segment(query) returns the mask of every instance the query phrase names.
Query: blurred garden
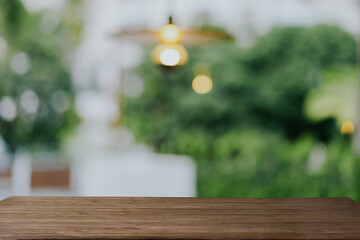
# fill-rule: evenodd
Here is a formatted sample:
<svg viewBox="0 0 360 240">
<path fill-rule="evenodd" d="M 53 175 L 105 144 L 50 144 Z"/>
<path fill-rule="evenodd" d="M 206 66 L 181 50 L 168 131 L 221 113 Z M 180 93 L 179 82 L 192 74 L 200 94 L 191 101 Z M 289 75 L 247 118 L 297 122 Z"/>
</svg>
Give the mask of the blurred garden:
<svg viewBox="0 0 360 240">
<path fill-rule="evenodd" d="M 173 69 L 163 69 L 152 62 L 150 56 L 146 56 L 144 62 L 134 70 L 145 81 L 144 94 L 136 99 L 128 99 L 126 113 L 128 126 L 135 134 L 138 140 L 145 142 L 161 152 L 189 155 L 195 159 L 198 167 L 198 196 L 203 197 L 330 197 L 349 196 L 359 200 L 360 189 L 359 160 L 352 149 L 353 131 L 341 134 L 341 125 L 348 120 L 354 121 L 359 84 L 356 67 L 356 42 L 353 36 L 337 27 L 321 25 L 312 27 L 289 27 L 275 28 L 264 36 L 257 39 L 254 45 L 248 48 L 237 47 L 233 40 L 210 43 L 189 49 L 189 62 L 184 66 Z M 192 90 L 192 83 L 197 71 L 204 71 L 211 76 L 213 84 L 211 91 L 206 94 L 199 94 Z"/>
<path fill-rule="evenodd" d="M 253 37 L 253 44 L 243 45 L 223 27 L 205 21 L 198 29 L 231 35 L 229 38 L 186 46 L 188 60 L 184 65 L 171 67 L 157 65 L 152 58 L 154 45 L 145 45 L 142 54 L 141 63 L 127 70 L 127 81 L 138 81 L 144 88 L 136 95 L 119 91 L 115 97 L 121 114 L 112 120 L 112 129 L 128 128 L 134 136 L 136 142 L 145 144 L 158 153 L 190 156 L 196 162 L 197 180 L 197 197 L 350 197 L 360 202 L 360 168 L 359 145 L 356 140 L 359 105 L 359 84 L 356 36 L 340 27 L 332 24 L 317 24 L 313 26 L 274 26 L 265 34 Z M 82 89 L 74 81 L 74 65 L 72 55 L 83 39 L 83 22 L 78 20 L 84 1 L 67 1 L 65 10 L 60 14 L 49 11 L 34 13 L 29 12 L 20 1 L 1 0 L 0 5 L 0 155 L 6 151 L 10 157 L 20 151 L 36 152 L 43 151 L 66 152 L 64 146 L 75 133 L 82 120 L 76 109 L 76 101 Z M 207 89 L 199 89 L 193 78 L 200 75 L 207 77 Z M 94 91 L 101 89 L 101 84 L 91 80 L 88 88 Z M 123 81 L 119 76 L 116 81 Z"/>
<path fill-rule="evenodd" d="M 73 108 L 74 92 L 69 66 L 66 62 L 67 53 L 72 49 L 68 46 L 75 46 L 78 26 L 60 20 L 60 16 L 51 16 L 51 12 L 43 14 L 32 14 L 28 12 L 20 1 L 0 1 L 0 30 L 0 50 L 1 54 L 0 73 L 1 82 L 0 93 L 0 112 L 1 116 L 0 125 L 0 134 L 10 152 L 14 153 L 22 148 L 32 151 L 47 149 L 59 150 L 61 142 L 65 140 L 68 133 L 76 127 L 78 120 Z"/>
</svg>

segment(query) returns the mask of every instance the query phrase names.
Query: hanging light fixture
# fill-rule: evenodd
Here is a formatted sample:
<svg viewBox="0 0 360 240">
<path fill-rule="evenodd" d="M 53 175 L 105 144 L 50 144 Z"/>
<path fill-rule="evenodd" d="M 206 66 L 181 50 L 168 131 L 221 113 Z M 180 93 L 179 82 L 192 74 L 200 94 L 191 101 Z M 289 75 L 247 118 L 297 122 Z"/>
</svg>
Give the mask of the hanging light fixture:
<svg viewBox="0 0 360 240">
<path fill-rule="evenodd" d="M 161 28 L 159 32 L 159 36 L 161 43 L 158 43 L 155 47 L 152 54 L 153 61 L 158 64 L 169 67 L 179 66 L 185 64 L 188 59 L 188 54 L 184 46 L 179 43 L 181 38 L 181 32 L 178 26 L 174 25 L 170 16 L 169 19 L 169 23 Z"/>
<path fill-rule="evenodd" d="M 178 43 L 181 37 L 181 33 L 179 27 L 173 24 L 168 24 L 164 26 L 163 26 L 159 32 L 161 41 L 165 43 Z"/>
<path fill-rule="evenodd" d="M 185 48 L 180 44 L 169 44 L 159 43 L 154 49 L 152 55 L 153 60 L 156 64 L 160 64 L 166 66 L 178 66 L 182 65 L 186 63 L 188 59 L 188 54 Z"/>
</svg>

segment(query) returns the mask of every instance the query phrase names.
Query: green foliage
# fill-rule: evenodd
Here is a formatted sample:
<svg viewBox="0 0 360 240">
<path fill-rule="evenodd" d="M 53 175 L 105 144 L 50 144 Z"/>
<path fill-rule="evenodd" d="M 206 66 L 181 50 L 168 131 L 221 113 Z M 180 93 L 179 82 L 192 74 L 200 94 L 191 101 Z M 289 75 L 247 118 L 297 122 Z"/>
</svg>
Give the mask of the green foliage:
<svg viewBox="0 0 360 240">
<path fill-rule="evenodd" d="M 316 26 L 311 28 L 299 27 L 275 28 L 265 36 L 257 40 L 253 46 L 247 49 L 238 48 L 233 41 L 216 42 L 189 48 L 189 63 L 177 69 L 163 69 L 150 61 L 150 57 L 146 55 L 146 60 L 136 71 L 145 81 L 145 92 L 137 99 L 128 99 L 127 110 L 127 124 L 134 132 L 137 139 L 154 147 L 157 151 L 189 155 L 198 162 L 198 196 L 225 197 L 290 197 L 349 196 L 360 199 L 355 182 L 356 159 L 352 152 L 349 139 L 344 139 L 340 134 L 334 119 L 330 116 L 315 122 L 304 113 L 305 102 L 312 90 L 322 86 L 325 72 L 335 68 L 354 67 L 356 60 L 356 42 L 352 36 L 336 27 L 328 26 Z M 199 95 L 192 90 L 191 83 L 194 76 L 194 64 L 204 62 L 210 66 L 213 89 L 209 94 Z M 314 172 L 308 167 L 311 153 L 321 143 L 327 143 L 325 163 Z"/>
<path fill-rule="evenodd" d="M 355 122 L 356 118 L 356 111 L 359 88 L 359 83 L 357 75 L 357 71 L 355 67 L 343 67 L 339 68 L 331 69 L 325 72 L 322 85 L 318 88 L 312 90 L 309 94 L 305 104 L 305 110 L 310 119 L 316 121 L 320 121 L 327 118 L 332 117 L 336 119 L 339 126 L 348 120 Z"/>
<path fill-rule="evenodd" d="M 20 1 L 6 1 L 4 0 L 0 2 L 1 21 L 0 36 L 7 41 L 7 52 L 5 57 L 0 61 L 0 100 L 4 97 L 9 97 L 13 98 L 17 105 L 17 116 L 13 121 L 8 121 L 0 118 L 0 134 L 6 142 L 10 151 L 14 152 L 18 148 L 57 148 L 63 137 L 76 125 L 78 120 L 71 105 L 65 112 L 57 110 L 54 106 L 56 101 L 55 97 L 56 93 L 66 99 L 62 101 L 72 102 L 74 97 L 74 93 L 69 71 L 62 61 L 66 56 L 66 46 L 59 44 L 67 41 L 64 31 L 67 27 L 60 24 L 52 33 L 46 33 L 40 30 L 40 22 L 43 13 L 35 14 L 28 13 Z M 20 95 L 28 90 L 34 91 L 39 101 L 39 107 L 37 113 L 33 114 L 26 113 L 20 106 Z M 22 51 L 28 57 L 31 64 L 30 70 L 23 74 L 15 73 L 10 66 L 14 55 Z"/>
<path fill-rule="evenodd" d="M 310 171 L 309 166 L 309 155 L 316 143 L 314 138 L 310 137 L 303 137 L 294 142 L 287 142 L 282 139 L 275 139 L 271 137 L 263 132 L 252 133 L 245 140 L 263 142 L 262 144 L 257 146 L 249 143 L 242 144 L 237 149 L 245 152 L 229 159 L 230 154 L 224 155 L 228 158 L 225 162 L 210 164 L 202 162 L 198 163 L 199 172 L 198 181 L 198 196 L 215 197 L 329 197 L 340 197 L 347 196 L 357 200 L 360 199 L 356 184 L 358 180 L 356 169 L 358 169 L 356 158 L 352 152 L 347 140 L 341 139 L 335 140 L 329 143 L 326 150 L 327 154 L 325 162 L 319 171 L 315 172 Z M 243 134 L 239 133 L 240 139 Z"/>
</svg>

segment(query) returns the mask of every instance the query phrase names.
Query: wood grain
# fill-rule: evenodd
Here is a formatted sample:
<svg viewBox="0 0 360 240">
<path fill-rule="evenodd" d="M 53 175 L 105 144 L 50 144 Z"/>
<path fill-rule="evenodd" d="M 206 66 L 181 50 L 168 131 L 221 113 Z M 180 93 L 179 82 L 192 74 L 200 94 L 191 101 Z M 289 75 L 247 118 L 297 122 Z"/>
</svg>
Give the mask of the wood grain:
<svg viewBox="0 0 360 240">
<path fill-rule="evenodd" d="M 267 239 L 360 239 L 360 204 L 348 198 L 305 198 L 283 199 L 252 199 L 230 198 L 142 198 L 58 197 L 11 197 L 0 202 L 0 240 L 29 239 L 121 239 L 125 240 L 140 239 L 216 240 Z"/>
</svg>

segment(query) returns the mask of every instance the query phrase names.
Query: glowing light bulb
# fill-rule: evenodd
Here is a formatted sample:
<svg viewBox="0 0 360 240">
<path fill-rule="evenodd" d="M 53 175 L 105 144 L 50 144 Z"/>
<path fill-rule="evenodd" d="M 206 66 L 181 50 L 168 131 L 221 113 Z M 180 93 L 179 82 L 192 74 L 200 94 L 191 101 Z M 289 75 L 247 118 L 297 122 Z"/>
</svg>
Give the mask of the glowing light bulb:
<svg viewBox="0 0 360 240">
<path fill-rule="evenodd" d="M 186 49 L 180 44 L 165 44 L 161 43 L 157 45 L 156 45 L 152 53 L 152 58 L 155 63 L 167 66 L 178 66 L 182 65 L 186 63 L 188 59 L 188 55 Z"/>
<path fill-rule="evenodd" d="M 211 79 L 209 76 L 203 75 L 199 75 L 195 77 L 192 83 L 193 90 L 197 93 L 200 94 L 206 94 L 210 92 L 212 88 L 213 84 Z"/>
<path fill-rule="evenodd" d="M 180 60 L 180 55 L 178 51 L 174 49 L 166 49 L 162 51 L 160 55 L 160 60 L 161 64 L 165 65 L 166 66 L 174 66 L 178 64 Z"/>
<path fill-rule="evenodd" d="M 180 37 L 180 30 L 176 25 L 172 24 L 168 24 L 168 25 L 163 26 L 160 31 L 160 38 L 163 42 L 168 43 L 174 43 L 179 41 Z"/>
<path fill-rule="evenodd" d="M 345 121 L 347 122 L 344 122 L 341 128 L 341 132 L 344 136 L 346 134 L 350 134 L 354 133 L 355 129 L 353 122 L 349 121 Z"/>
</svg>

